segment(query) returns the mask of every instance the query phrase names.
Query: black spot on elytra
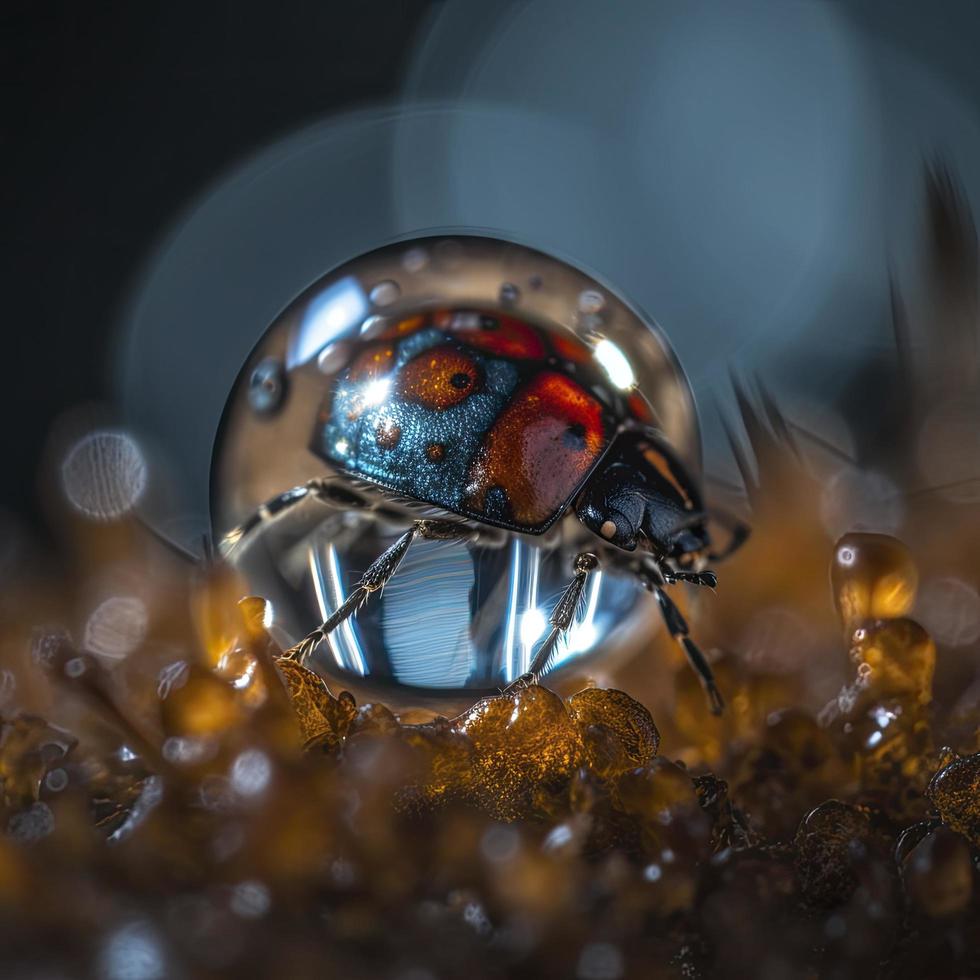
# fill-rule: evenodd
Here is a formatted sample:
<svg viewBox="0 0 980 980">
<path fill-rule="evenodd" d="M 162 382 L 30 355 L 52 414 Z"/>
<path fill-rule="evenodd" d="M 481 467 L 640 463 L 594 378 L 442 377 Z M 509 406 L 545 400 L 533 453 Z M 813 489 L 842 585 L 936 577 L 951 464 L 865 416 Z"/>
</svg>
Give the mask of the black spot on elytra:
<svg viewBox="0 0 980 980">
<path fill-rule="evenodd" d="M 577 450 L 584 448 L 586 431 L 585 426 L 580 423 L 574 423 L 567 428 L 564 434 L 564 444 L 569 448 Z"/>
</svg>

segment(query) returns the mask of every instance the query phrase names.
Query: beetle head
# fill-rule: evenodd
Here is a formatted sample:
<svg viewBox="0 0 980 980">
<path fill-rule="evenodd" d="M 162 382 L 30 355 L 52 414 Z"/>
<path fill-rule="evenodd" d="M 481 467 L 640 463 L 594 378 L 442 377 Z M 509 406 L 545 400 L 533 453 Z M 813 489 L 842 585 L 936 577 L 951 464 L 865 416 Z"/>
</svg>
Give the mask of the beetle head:
<svg viewBox="0 0 980 980">
<path fill-rule="evenodd" d="M 637 548 L 638 527 L 620 510 L 598 495 L 583 494 L 576 508 L 576 514 L 585 526 L 603 540 L 625 551 L 633 551 Z"/>
</svg>

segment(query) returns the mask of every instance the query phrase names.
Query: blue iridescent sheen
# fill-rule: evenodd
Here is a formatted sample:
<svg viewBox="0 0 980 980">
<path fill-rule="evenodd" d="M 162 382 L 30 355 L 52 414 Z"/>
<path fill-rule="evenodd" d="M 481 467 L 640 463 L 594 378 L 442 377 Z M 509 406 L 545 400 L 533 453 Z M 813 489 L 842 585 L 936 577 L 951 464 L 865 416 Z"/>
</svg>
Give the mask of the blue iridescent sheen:
<svg viewBox="0 0 980 980">
<path fill-rule="evenodd" d="M 487 356 L 470 348 L 465 349 L 482 374 L 482 386 L 459 403 L 439 411 L 397 397 L 398 373 L 414 357 L 448 340 L 445 332 L 430 327 L 397 342 L 393 370 L 382 379 L 352 381 L 349 369 L 343 373 L 330 400 L 328 418 L 315 432 L 312 446 L 317 453 L 351 473 L 413 499 L 432 504 L 462 514 L 471 463 L 484 438 L 517 386 L 520 374 L 514 362 Z M 435 444 L 442 447 L 440 458 L 432 459 L 428 449 Z M 379 442 L 378 433 L 397 432 L 397 437 Z"/>
</svg>

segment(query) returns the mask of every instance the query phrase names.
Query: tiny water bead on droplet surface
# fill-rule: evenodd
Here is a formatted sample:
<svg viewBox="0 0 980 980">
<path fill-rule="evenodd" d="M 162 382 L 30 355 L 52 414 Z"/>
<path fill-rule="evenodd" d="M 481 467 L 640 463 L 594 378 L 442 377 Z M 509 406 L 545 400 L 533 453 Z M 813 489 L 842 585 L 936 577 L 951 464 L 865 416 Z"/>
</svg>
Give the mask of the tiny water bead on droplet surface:
<svg viewBox="0 0 980 980">
<path fill-rule="evenodd" d="M 620 298 L 579 269 L 530 248 L 486 237 L 462 235 L 401 242 L 355 258 L 317 281 L 272 324 L 245 364 L 228 401 L 212 458 L 212 520 L 220 552 L 245 583 L 242 592 L 269 598 L 271 634 L 284 650 L 293 647 L 348 600 L 363 574 L 421 515 L 461 522 L 473 530 L 464 541 L 414 540 L 392 579 L 314 649 L 310 665 L 362 699 L 450 714 L 525 674 L 546 634 L 553 603 L 568 585 L 576 553 L 588 551 L 596 537 L 574 514 L 576 500 L 601 460 L 600 447 L 626 424 L 655 425 L 697 483 L 700 467 L 697 421 L 689 388 L 664 335 Z M 637 651 L 658 621 L 658 611 L 628 568 L 606 563 L 591 576 L 565 642 L 545 665 L 554 682 L 576 675 L 592 656 L 615 661 Z M 249 402 L 249 378 L 269 358 L 284 366 L 282 399 L 274 411 L 256 412 Z M 582 327 L 601 310 L 601 337 Z M 235 633 L 215 629 L 216 639 L 233 645 Z"/>
<path fill-rule="evenodd" d="M 582 314 L 591 315 L 598 314 L 605 306 L 605 298 L 602 293 L 597 290 L 589 289 L 580 293 L 578 299 L 578 309 Z"/>
<path fill-rule="evenodd" d="M 911 555 L 906 546 L 896 539 L 887 535 L 855 532 L 844 535 L 835 545 L 833 562 L 831 568 L 831 579 L 836 607 L 846 629 L 852 629 L 863 620 L 896 618 L 907 614 L 913 606 L 918 582 L 918 574 Z"/>
<path fill-rule="evenodd" d="M 506 282 L 500 286 L 499 298 L 502 306 L 512 306 L 520 299 L 520 290 L 514 283 Z"/>
<path fill-rule="evenodd" d="M 390 306 L 399 298 L 401 291 L 399 284 L 393 280 L 386 280 L 377 284 L 370 290 L 369 297 L 372 303 L 377 307 L 383 307 Z"/>
</svg>

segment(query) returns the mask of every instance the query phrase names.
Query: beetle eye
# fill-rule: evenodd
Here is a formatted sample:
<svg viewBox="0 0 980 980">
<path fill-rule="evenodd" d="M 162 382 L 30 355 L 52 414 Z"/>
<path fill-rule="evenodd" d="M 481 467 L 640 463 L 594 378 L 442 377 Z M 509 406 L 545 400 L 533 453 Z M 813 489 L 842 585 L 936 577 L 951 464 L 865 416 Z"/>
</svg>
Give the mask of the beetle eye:
<svg viewBox="0 0 980 980">
<path fill-rule="evenodd" d="M 608 540 L 612 540 L 615 536 L 618 529 L 616 524 L 611 520 L 606 520 L 601 526 L 600 531 L 601 535 Z"/>
</svg>

